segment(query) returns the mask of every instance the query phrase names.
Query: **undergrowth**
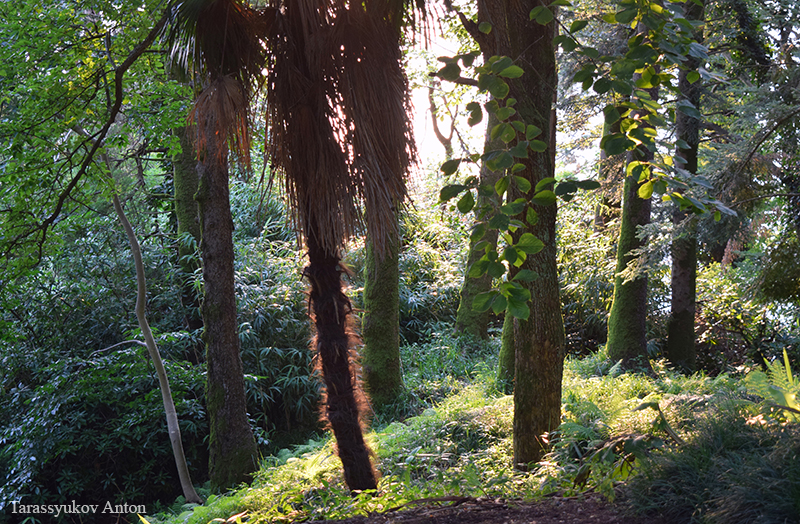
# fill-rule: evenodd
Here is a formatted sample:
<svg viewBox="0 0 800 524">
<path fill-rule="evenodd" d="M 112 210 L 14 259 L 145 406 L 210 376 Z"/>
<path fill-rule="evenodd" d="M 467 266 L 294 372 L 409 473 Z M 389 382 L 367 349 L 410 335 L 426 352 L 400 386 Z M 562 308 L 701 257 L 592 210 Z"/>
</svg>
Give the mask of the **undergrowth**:
<svg viewBox="0 0 800 524">
<path fill-rule="evenodd" d="M 498 391 L 486 366 L 464 366 L 470 351 L 480 353 L 489 349 L 439 333 L 426 348 L 453 351 L 446 362 L 418 360 L 406 372 L 410 403 L 422 411 L 403 420 L 378 424 L 368 436 L 381 477 L 378 492 L 351 496 L 341 478 L 341 467 L 329 438 L 286 449 L 265 459 L 254 483 L 223 497 L 211 497 L 204 507 L 174 506 L 171 514 L 149 519 L 154 523 L 204 523 L 237 515 L 250 523 L 283 522 L 344 518 L 411 506 L 417 501 L 456 496 L 535 500 L 553 493 L 568 496 L 596 490 L 611 499 L 624 489 L 639 511 L 659 513 L 686 522 L 783 522 L 781 515 L 798 515 L 800 496 L 800 430 L 775 416 L 769 405 L 744 389 L 744 382 L 724 374 L 712 378 L 698 374 L 686 378 L 655 361 L 651 374 L 624 373 L 601 352 L 582 359 L 569 359 L 565 365 L 562 426 L 549 437 L 553 448 L 535 471 L 523 473 L 512 470 L 513 398 Z M 436 395 L 424 397 L 434 384 L 449 384 Z M 413 346 L 404 348 L 406 356 L 418 354 Z"/>
</svg>

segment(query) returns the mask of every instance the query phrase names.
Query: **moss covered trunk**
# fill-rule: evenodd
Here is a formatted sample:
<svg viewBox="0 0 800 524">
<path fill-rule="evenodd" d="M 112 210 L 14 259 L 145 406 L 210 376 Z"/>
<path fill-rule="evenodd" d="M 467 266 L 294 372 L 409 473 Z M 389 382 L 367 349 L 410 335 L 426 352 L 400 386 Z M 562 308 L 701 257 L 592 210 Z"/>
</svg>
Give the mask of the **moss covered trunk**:
<svg viewBox="0 0 800 524">
<path fill-rule="evenodd" d="M 371 400 L 376 407 L 390 404 L 397 399 L 403 388 L 399 341 L 399 240 L 396 233 L 392 233 L 382 257 L 377 253 L 371 242 L 367 242 L 367 251 L 363 297 L 365 310 L 361 330 L 364 347 L 363 351 L 362 368 L 365 385 Z"/>
<path fill-rule="evenodd" d="M 257 450 L 253 434 L 248 420 L 239 340 L 234 280 L 233 222 L 230 209 L 227 162 L 225 154 L 217 155 L 213 141 L 209 140 L 204 155 L 206 160 L 198 165 L 200 185 L 197 196 L 202 234 L 201 249 L 204 281 L 203 314 L 207 369 L 206 399 L 210 430 L 209 451 L 209 472 L 212 490 L 226 489 L 248 480 L 257 467 Z"/>
<path fill-rule="evenodd" d="M 623 204 L 619 238 L 617 248 L 617 256 L 616 273 L 612 306 L 609 314 L 607 347 L 609 356 L 615 360 L 622 360 L 624 366 L 629 367 L 637 363 L 646 365 L 647 346 L 646 327 L 647 299 L 647 275 L 642 275 L 625 283 L 620 274 L 634 258 L 630 251 L 644 247 L 645 241 L 637 238 L 637 227 L 650 223 L 651 199 L 641 199 L 638 194 L 638 177 L 628 176 L 625 180 L 623 195 Z"/>
<path fill-rule="evenodd" d="M 203 327 L 202 317 L 200 311 L 200 298 L 194 286 L 194 274 L 201 266 L 195 254 L 195 247 L 200 244 L 201 237 L 198 204 L 195 198 L 199 185 L 197 158 L 191 139 L 191 133 L 185 126 L 174 130 L 181 144 L 181 153 L 173 158 L 174 207 L 177 221 L 177 232 L 180 237 L 187 235 L 191 238 L 194 245 L 184 242 L 178 243 L 178 268 L 177 277 L 181 292 L 181 303 L 185 312 L 184 321 L 188 331 L 195 331 Z M 201 345 L 190 347 L 187 359 L 194 363 L 200 362 L 203 353 Z"/>
<path fill-rule="evenodd" d="M 357 340 L 350 327 L 352 308 L 350 301 L 343 291 L 341 276 L 343 271 L 340 258 L 322 247 L 312 228 L 307 240 L 309 263 L 303 272 L 310 284 L 309 302 L 317 334 L 312 343 L 318 355 L 318 365 L 321 369 L 325 387 L 325 416 L 335 436 L 339 456 L 342 462 L 345 481 L 351 491 L 372 490 L 377 488 L 376 474 L 370 460 L 371 453 L 363 437 L 362 413 L 366 403 L 358 383 L 358 371 L 353 352 Z"/>
</svg>

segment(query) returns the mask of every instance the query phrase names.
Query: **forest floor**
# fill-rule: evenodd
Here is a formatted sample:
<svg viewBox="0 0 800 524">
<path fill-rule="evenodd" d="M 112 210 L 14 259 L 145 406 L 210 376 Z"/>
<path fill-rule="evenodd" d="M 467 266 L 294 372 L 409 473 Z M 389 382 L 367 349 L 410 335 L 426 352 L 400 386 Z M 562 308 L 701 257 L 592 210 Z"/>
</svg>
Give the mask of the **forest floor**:
<svg viewBox="0 0 800 524">
<path fill-rule="evenodd" d="M 610 503 L 602 496 L 594 494 L 575 497 L 553 497 L 537 502 L 508 501 L 459 497 L 451 497 L 418 501 L 419 505 L 407 506 L 383 513 L 332 521 L 316 521 L 312 524 L 492 524 L 668 524 L 668 519 L 657 517 L 632 516 L 623 502 Z"/>
</svg>

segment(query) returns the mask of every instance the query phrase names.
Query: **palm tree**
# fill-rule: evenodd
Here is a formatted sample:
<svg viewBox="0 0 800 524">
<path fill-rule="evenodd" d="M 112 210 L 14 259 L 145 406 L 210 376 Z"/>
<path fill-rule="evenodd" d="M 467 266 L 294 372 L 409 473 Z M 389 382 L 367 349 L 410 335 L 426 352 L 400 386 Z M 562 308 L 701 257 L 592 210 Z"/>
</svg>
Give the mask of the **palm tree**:
<svg viewBox="0 0 800 524">
<path fill-rule="evenodd" d="M 192 59 L 205 73 L 207 100 L 199 100 L 194 113 L 200 131 L 200 151 L 205 152 L 204 165 L 223 166 L 227 161 L 227 142 L 239 148 L 241 158 L 246 159 L 247 86 L 253 86 L 265 69 L 270 163 L 282 173 L 297 225 L 306 245 L 309 262 L 303 273 L 310 282 L 309 309 L 317 331 L 312 343 L 326 385 L 325 415 L 335 435 L 347 485 L 352 491 L 376 489 L 377 483 L 362 429 L 364 406 L 353 349 L 357 340 L 350 324 L 351 303 L 342 289 L 341 251 L 346 240 L 366 224 L 376 252 L 381 257 L 396 228 L 395 209 L 406 195 L 404 178 L 414 154 L 408 118 L 409 105 L 399 46 L 405 1 L 386 0 L 352 3 L 345 0 L 270 0 L 260 12 L 248 8 L 238 0 L 189 0 L 175 4 L 174 42 L 186 44 L 175 48 L 185 63 Z M 220 185 L 206 195 L 227 190 Z"/>
<path fill-rule="evenodd" d="M 326 385 L 326 416 L 335 435 L 346 481 L 351 491 L 375 489 L 377 485 L 361 426 L 364 404 L 352 351 L 356 341 L 349 320 L 352 305 L 342 289 L 341 250 L 346 240 L 366 221 L 369 237 L 380 258 L 396 231 L 395 208 L 406 196 L 404 178 L 413 154 L 408 118 L 407 82 L 400 61 L 401 16 L 405 3 L 387 0 L 353 3 L 342 0 L 275 0 L 270 4 L 277 12 L 270 36 L 267 89 L 268 119 L 271 132 L 271 161 L 282 169 L 296 219 L 307 246 L 309 262 L 304 272 L 310 283 L 310 308 L 317 330 L 313 343 Z M 364 203 L 365 218 L 358 203 Z"/>
</svg>

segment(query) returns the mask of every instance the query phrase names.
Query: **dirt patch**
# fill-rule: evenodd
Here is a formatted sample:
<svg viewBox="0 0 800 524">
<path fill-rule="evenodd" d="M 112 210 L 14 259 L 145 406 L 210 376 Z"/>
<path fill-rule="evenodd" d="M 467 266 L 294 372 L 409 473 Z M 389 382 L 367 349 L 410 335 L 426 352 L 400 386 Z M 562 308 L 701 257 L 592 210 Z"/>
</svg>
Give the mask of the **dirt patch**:
<svg viewBox="0 0 800 524">
<path fill-rule="evenodd" d="M 619 501 L 613 504 L 597 494 L 589 494 L 584 496 L 564 498 L 554 497 L 533 503 L 484 499 L 450 497 L 443 499 L 417 501 L 419 505 L 379 514 L 333 521 L 315 521 L 319 524 L 474 524 L 668 524 L 667 519 L 629 515 L 625 505 Z"/>
</svg>

